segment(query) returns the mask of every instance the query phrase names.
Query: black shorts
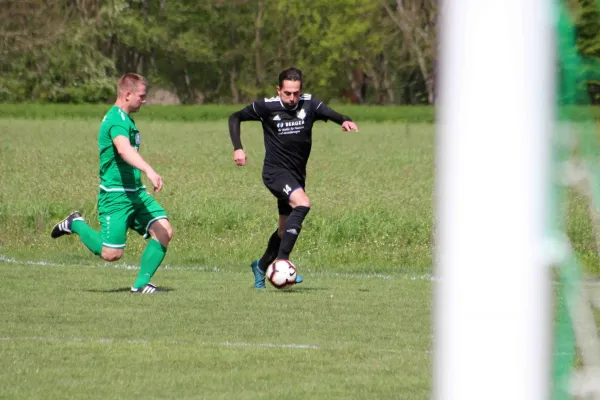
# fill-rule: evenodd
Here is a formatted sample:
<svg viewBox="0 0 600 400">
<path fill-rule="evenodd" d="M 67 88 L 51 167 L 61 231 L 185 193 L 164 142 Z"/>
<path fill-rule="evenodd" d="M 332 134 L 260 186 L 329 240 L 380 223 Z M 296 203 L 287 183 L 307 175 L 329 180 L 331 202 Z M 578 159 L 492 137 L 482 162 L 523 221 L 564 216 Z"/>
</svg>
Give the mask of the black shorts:
<svg viewBox="0 0 600 400">
<path fill-rule="evenodd" d="M 280 170 L 278 171 L 264 171 L 262 174 L 263 182 L 269 191 L 277 198 L 279 215 L 287 216 L 291 213 L 292 209 L 289 203 L 289 197 L 293 191 L 300 188 L 305 190 L 305 180 L 299 179 L 289 172 L 284 170 Z"/>
</svg>

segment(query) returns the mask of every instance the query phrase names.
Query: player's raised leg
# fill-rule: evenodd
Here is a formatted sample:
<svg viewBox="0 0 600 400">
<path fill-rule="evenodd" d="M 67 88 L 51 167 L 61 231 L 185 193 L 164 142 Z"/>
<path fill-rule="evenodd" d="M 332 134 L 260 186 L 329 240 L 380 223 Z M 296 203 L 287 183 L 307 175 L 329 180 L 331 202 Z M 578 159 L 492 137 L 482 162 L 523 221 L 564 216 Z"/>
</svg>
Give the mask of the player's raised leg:
<svg viewBox="0 0 600 400">
<path fill-rule="evenodd" d="M 51 238 L 57 238 L 64 235 L 77 234 L 84 245 L 94 254 L 110 262 L 119 260 L 122 256 L 126 238 L 126 219 L 121 219 L 121 223 L 118 215 L 112 215 L 112 230 L 111 227 L 111 216 L 101 213 L 100 217 L 101 227 L 101 231 L 99 232 L 91 228 L 85 221 L 79 212 L 75 211 L 54 226 L 51 232 Z"/>
<path fill-rule="evenodd" d="M 64 235 L 69 235 L 73 233 L 77 234 L 84 245 L 95 255 L 101 255 L 102 247 L 102 241 L 100 232 L 93 230 L 85 221 L 81 214 L 77 211 L 75 211 L 54 226 L 51 232 L 51 238 L 57 238 Z"/>
</svg>

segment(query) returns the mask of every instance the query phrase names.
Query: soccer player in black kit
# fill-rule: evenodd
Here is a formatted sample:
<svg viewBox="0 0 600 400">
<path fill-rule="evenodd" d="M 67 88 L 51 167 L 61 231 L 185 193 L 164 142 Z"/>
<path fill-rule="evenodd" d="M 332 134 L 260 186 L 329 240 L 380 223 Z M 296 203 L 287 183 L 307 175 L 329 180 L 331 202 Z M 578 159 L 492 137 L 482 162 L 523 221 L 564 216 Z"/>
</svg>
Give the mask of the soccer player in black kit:
<svg viewBox="0 0 600 400">
<path fill-rule="evenodd" d="M 232 114 L 229 119 L 229 131 L 234 150 L 234 161 L 239 166 L 246 165 L 246 156 L 240 139 L 240 122 L 245 121 L 261 121 L 264 134 L 265 155 L 262 173 L 263 183 L 277 199 L 279 215 L 279 226 L 271 235 L 264 255 L 258 260 L 254 260 L 251 265 L 255 280 L 254 285 L 255 289 L 263 289 L 266 268 L 277 259 L 288 260 L 302 227 L 303 222 L 310 209 L 310 201 L 305 192 L 306 166 L 311 151 L 312 137 L 312 128 L 315 121 L 333 121 L 341 126 L 343 131 L 358 131 L 356 124 L 347 116 L 339 114 L 311 95 L 302 93 L 302 72 L 294 67 L 281 72 L 278 79 L 277 97 L 263 99 L 252 103 L 241 110 Z M 304 280 L 297 274 L 296 284 Z"/>
</svg>

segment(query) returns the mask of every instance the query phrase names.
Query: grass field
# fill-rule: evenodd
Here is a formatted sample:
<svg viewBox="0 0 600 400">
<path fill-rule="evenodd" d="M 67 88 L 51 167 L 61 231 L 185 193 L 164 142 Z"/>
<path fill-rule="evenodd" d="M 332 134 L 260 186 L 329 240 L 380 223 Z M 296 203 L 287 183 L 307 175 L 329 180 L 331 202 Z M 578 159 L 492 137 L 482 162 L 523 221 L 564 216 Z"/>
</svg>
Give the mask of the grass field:
<svg viewBox="0 0 600 400">
<path fill-rule="evenodd" d="M 264 187 L 260 177 L 263 149 L 260 124 L 244 123 L 242 139 L 250 160 L 246 168 L 235 167 L 225 120 L 188 122 L 144 119 L 144 110 L 135 118 L 142 133 L 141 152 L 166 181 L 164 191 L 155 195 L 168 212 L 176 233 L 166 258 L 153 281 L 167 292 L 151 296 L 135 296 L 126 292 L 136 276 L 144 241 L 131 232 L 123 259 L 112 265 L 92 256 L 74 235 L 53 240 L 48 236 L 52 225 L 74 209 L 81 210 L 91 227 L 98 228 L 96 209 L 97 179 L 97 129 L 100 118 L 71 120 L 59 117 L 46 119 L 0 118 L 0 301 L 0 398 L 199 398 L 246 399 L 265 398 L 308 399 L 389 398 L 428 399 L 431 382 L 431 313 L 433 237 L 434 124 L 359 122 L 360 133 L 342 133 L 337 125 L 319 123 L 315 129 L 306 190 L 313 205 L 292 256 L 306 282 L 289 290 L 253 291 L 249 261 L 260 256 L 277 221 L 275 201 Z M 574 195 L 570 208 L 570 234 L 588 272 L 598 274 L 598 261 L 585 201 Z"/>
</svg>

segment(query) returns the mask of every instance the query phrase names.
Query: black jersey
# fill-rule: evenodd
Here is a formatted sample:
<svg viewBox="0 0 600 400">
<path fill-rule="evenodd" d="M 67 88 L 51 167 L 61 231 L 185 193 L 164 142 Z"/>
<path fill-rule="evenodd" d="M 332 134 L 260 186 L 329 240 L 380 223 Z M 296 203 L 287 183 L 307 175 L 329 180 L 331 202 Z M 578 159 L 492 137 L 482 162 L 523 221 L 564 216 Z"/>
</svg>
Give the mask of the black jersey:
<svg viewBox="0 0 600 400">
<path fill-rule="evenodd" d="M 311 152 L 312 142 L 312 128 L 315 121 L 326 121 L 331 120 L 339 124 L 351 119 L 332 110 L 321 101 L 308 94 L 303 94 L 294 108 L 287 108 L 281 101 L 279 97 L 267 98 L 254 102 L 231 116 L 229 125 L 231 138 L 234 146 L 234 150 L 242 148 L 240 139 L 239 122 L 244 121 L 261 121 L 264 133 L 265 154 L 263 172 L 286 170 L 292 173 L 299 179 L 304 180 L 306 175 L 306 165 Z"/>
</svg>

